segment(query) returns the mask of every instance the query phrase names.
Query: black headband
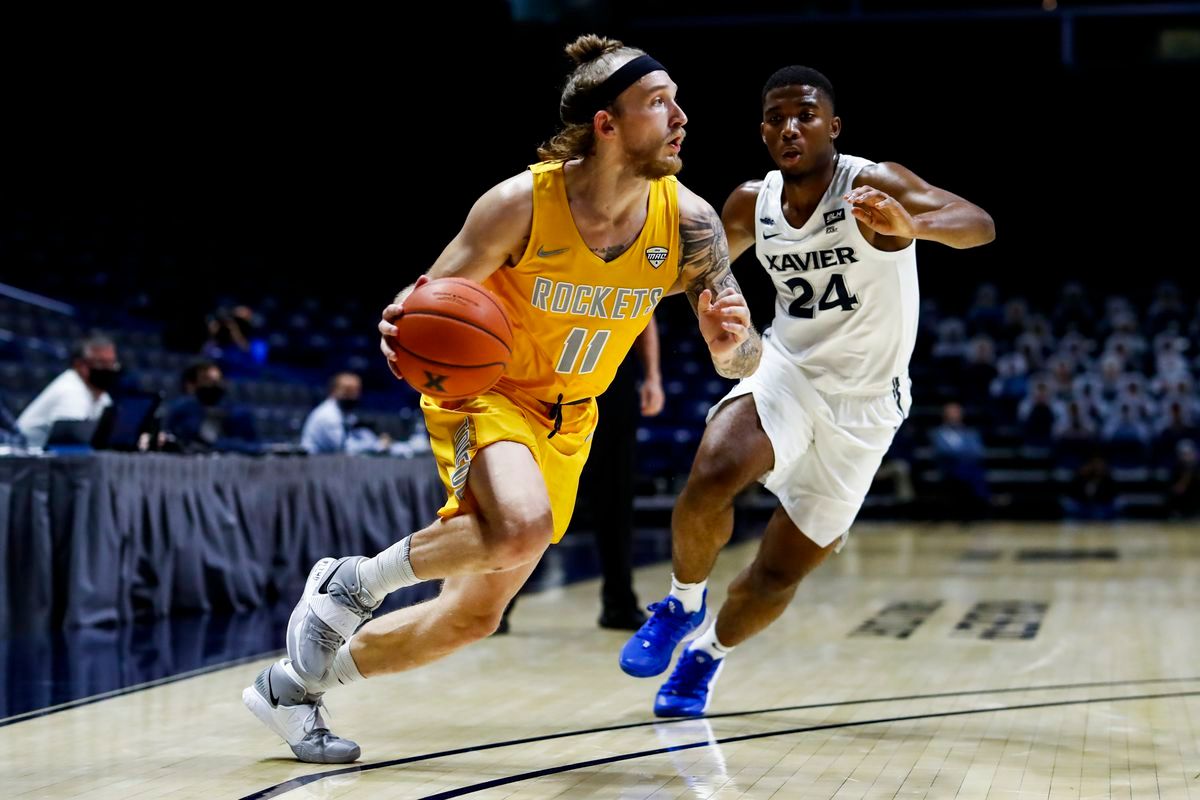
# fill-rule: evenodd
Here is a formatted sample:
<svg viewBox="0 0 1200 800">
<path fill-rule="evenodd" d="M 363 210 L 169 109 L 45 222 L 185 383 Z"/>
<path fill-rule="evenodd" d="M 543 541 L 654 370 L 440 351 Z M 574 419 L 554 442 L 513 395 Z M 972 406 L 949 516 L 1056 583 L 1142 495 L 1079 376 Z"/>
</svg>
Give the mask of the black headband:
<svg viewBox="0 0 1200 800">
<path fill-rule="evenodd" d="M 568 103 L 564 101 L 560 106 L 560 116 L 565 124 L 589 124 L 596 112 L 609 106 L 626 89 L 648 73 L 660 70 L 667 71 L 664 66 L 648 55 L 642 55 L 628 62 L 614 72 L 602 82 L 588 90 L 580 92 Z"/>
</svg>

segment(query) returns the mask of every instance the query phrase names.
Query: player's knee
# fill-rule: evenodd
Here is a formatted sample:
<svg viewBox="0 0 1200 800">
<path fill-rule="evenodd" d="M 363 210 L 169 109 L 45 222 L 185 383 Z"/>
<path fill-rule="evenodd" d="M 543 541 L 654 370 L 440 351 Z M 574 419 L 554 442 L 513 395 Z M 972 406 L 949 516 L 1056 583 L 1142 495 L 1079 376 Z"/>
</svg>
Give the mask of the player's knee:
<svg viewBox="0 0 1200 800">
<path fill-rule="evenodd" d="M 511 569 L 538 560 L 553 537 L 553 519 L 549 507 L 542 510 L 508 513 L 490 525 L 489 549 L 493 569 Z"/>
<path fill-rule="evenodd" d="M 795 570 L 789 569 L 785 566 L 756 562 L 751 569 L 751 578 L 750 585 L 755 593 L 764 596 L 776 596 L 794 592 L 803 575 Z"/>
<path fill-rule="evenodd" d="M 451 619 L 449 625 L 458 645 L 466 645 L 488 637 L 496 631 L 502 618 L 504 607 L 495 608 L 485 608 L 462 612 L 454 615 Z"/>
<path fill-rule="evenodd" d="M 691 501 L 705 503 L 725 503 L 732 499 L 744 486 L 747 481 L 744 468 L 736 454 L 714 450 L 707 453 L 702 453 L 697 456 L 688 479 L 687 490 Z"/>
</svg>

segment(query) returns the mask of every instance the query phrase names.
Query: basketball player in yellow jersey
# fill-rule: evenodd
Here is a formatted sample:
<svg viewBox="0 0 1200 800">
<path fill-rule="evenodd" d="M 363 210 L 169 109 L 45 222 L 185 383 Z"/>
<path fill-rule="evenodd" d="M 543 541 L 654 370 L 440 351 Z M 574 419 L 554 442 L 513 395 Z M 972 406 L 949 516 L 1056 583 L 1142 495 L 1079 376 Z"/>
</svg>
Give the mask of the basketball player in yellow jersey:
<svg viewBox="0 0 1200 800">
<path fill-rule="evenodd" d="M 594 397 L 604 391 L 663 294 L 687 292 L 718 373 L 743 378 L 755 370 L 762 347 L 729 266 L 728 249 L 720 218 L 710 205 L 675 181 L 687 117 L 676 101 L 676 87 L 664 67 L 642 51 L 587 34 L 565 48 L 576 65 L 563 90 L 559 109 L 566 128 L 538 151 L 543 162 L 487 191 L 473 206 L 462 229 L 420 281 L 457 275 L 484 283 L 503 302 L 515 329 L 513 362 L 495 389 L 462 403 L 421 400 L 431 441 L 449 497 L 437 521 L 373 557 L 324 558 L 314 566 L 287 629 L 288 657 L 265 669 L 243 694 L 245 704 L 306 762 L 339 763 L 358 758 L 358 745 L 329 733 L 320 714 L 320 696 L 329 687 L 427 664 L 494 632 L 506 605 L 530 575 L 544 551 L 566 531 L 597 416 Z M 367 622 L 387 592 L 434 578 L 445 580 L 439 598 Z M 410 286 L 385 310 L 379 327 L 384 355 L 393 359 L 391 340 Z"/>
</svg>

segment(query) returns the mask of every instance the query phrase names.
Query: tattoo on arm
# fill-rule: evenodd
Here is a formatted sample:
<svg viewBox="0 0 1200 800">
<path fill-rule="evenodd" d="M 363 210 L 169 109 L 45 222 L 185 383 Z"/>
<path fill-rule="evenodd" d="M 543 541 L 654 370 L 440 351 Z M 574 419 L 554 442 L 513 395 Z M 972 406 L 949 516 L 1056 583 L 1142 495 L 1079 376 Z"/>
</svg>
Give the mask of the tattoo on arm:
<svg viewBox="0 0 1200 800">
<path fill-rule="evenodd" d="M 721 219 L 710 207 L 701 218 L 681 218 L 680 233 L 682 252 L 679 264 L 682 282 L 694 312 L 698 314 L 699 295 L 706 289 L 710 289 L 714 298 L 725 288 L 732 288 L 740 293 L 740 288 L 731 271 L 728 245 Z M 714 356 L 714 367 L 722 377 L 739 378 L 753 373 L 761 355 L 761 341 L 756 331 L 751 326 L 749 338 L 733 352 L 717 360 Z"/>
<path fill-rule="evenodd" d="M 729 266 L 728 247 L 723 228 L 715 212 L 709 209 L 704 216 L 694 219 L 682 218 L 680 222 L 680 235 L 682 252 L 678 266 L 689 299 L 695 311 L 700 293 L 707 287 L 717 292 L 729 284 L 725 280 L 733 281 Z"/>
<path fill-rule="evenodd" d="M 714 367 L 718 374 L 726 378 L 739 379 L 753 374 L 757 367 L 761 357 L 762 351 L 761 338 L 752 325 L 749 330 L 749 337 L 735 351 L 720 362 L 713 358 Z"/>
</svg>

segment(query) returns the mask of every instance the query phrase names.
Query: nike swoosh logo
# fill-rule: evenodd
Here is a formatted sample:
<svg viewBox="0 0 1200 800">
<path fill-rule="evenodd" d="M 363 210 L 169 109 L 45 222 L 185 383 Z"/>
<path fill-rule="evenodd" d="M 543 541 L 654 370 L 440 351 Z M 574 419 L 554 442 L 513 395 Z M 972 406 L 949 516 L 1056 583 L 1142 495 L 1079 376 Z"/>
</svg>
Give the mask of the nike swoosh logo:
<svg viewBox="0 0 1200 800">
<path fill-rule="evenodd" d="M 769 239 L 782 234 L 778 233 L 774 233 L 772 234 L 763 234 L 763 238 L 765 239 Z"/>
<path fill-rule="evenodd" d="M 567 252 L 570 247 L 565 247 L 560 249 L 550 250 L 548 251 L 544 249 L 544 246 L 540 246 L 536 256 L 542 258 L 546 258 Z"/>
<path fill-rule="evenodd" d="M 271 681 L 270 671 L 268 674 L 268 690 L 270 697 L 271 703 L 273 707 L 277 707 L 279 704 L 279 698 L 275 695 Z"/>
<path fill-rule="evenodd" d="M 317 594 L 327 594 L 329 584 L 336 571 L 335 565 L 330 567 L 329 571 L 325 576 L 323 581 L 318 588 Z"/>
</svg>

